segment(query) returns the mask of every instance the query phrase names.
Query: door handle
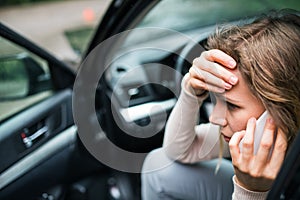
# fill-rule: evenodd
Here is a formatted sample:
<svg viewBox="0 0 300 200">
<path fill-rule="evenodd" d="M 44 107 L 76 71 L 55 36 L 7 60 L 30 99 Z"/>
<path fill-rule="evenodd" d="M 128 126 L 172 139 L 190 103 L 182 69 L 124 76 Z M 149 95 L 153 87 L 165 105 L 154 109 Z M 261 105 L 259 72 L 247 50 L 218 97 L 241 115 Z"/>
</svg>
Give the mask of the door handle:
<svg viewBox="0 0 300 200">
<path fill-rule="evenodd" d="M 36 132 L 29 136 L 25 136 L 27 135 L 24 133 L 21 135 L 22 137 L 23 142 L 27 148 L 31 147 L 32 146 L 34 141 L 43 135 L 47 133 L 48 129 L 48 128 L 49 127 L 45 126 L 41 128 L 36 131 Z"/>
</svg>

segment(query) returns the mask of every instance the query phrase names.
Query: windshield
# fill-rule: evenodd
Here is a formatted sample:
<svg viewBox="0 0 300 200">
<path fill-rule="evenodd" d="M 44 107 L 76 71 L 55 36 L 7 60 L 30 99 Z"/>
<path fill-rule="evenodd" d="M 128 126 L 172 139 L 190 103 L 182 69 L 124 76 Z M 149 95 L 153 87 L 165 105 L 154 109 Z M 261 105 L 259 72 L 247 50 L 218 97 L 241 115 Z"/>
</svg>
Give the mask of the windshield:
<svg viewBox="0 0 300 200">
<path fill-rule="evenodd" d="M 240 0 L 162 0 L 154 7 L 137 23 L 136 28 L 145 28 L 150 27 L 163 28 L 162 31 L 149 32 L 143 35 L 137 34 L 133 31 L 129 34 L 122 47 L 128 48 L 127 47 L 155 39 L 164 37 L 166 32 L 164 29 L 169 29 L 181 32 L 190 37 L 196 37 L 200 33 L 198 29 L 204 30 L 203 27 L 214 26 L 218 24 L 223 24 L 227 22 L 237 21 L 238 22 L 243 19 L 253 17 L 271 10 L 279 10 L 289 8 L 289 9 L 300 10 L 300 0 L 294 0 L 285 1 L 281 0 L 254 0 L 250 1 Z"/>
<path fill-rule="evenodd" d="M 299 10 L 300 6 L 300 1 L 296 0 L 283 1 L 281 0 L 253 0 L 249 1 L 237 0 L 169 0 L 163 0 L 152 9 L 142 20 L 137 27 L 141 28 L 144 27 L 159 27 L 171 29 L 178 31 L 183 31 L 200 27 L 237 20 L 247 17 L 251 17 L 263 12 L 265 12 L 274 9 L 290 8 Z"/>
</svg>

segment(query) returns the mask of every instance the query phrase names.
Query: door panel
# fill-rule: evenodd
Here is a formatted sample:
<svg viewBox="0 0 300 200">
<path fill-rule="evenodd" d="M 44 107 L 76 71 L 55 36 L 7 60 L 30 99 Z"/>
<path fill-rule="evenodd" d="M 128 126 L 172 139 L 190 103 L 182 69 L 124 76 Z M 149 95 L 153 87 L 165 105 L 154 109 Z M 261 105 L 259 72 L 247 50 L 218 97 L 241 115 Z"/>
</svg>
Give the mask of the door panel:
<svg viewBox="0 0 300 200">
<path fill-rule="evenodd" d="M 9 166 L 21 158 L 32 152 L 48 140 L 72 124 L 72 120 L 67 114 L 67 110 L 70 109 L 71 92 L 67 90 L 68 91 L 61 92 L 46 100 L 19 114 L 15 117 L 2 124 L 0 128 L 0 156 L 6 157 L 10 158 L 2 161 L 0 165 L 0 172 L 2 172 Z M 10 149 L 10 151 L 6 150 Z"/>
<path fill-rule="evenodd" d="M 78 151 L 77 129 L 74 124 L 72 112 L 72 87 L 75 76 L 74 72 L 68 69 L 66 65 L 26 39 L 22 37 L 0 23 L 0 141 L 0 199 L 37 199 L 38 195 L 52 187 L 59 187 L 70 180 L 76 178 L 84 173 L 76 173 L 82 169 L 71 165 L 77 166 L 77 159 L 74 163 L 74 157 L 87 159 L 86 154 L 82 154 L 82 151 Z"/>
<path fill-rule="evenodd" d="M 56 168 L 59 167 L 63 171 L 66 169 L 65 162 L 60 162 L 56 160 L 55 156 L 59 159 L 58 153 L 61 153 L 71 147 L 76 142 L 76 128 L 73 124 L 73 121 L 71 113 L 71 102 L 72 94 L 70 90 L 66 90 L 57 93 L 48 99 L 26 110 L 2 124 L 0 128 L 0 156 L 2 160 L 0 164 L 0 190 L 2 190 L 1 195 L 7 195 L 6 191 L 19 191 L 23 187 L 29 184 L 32 186 L 41 183 L 33 181 L 38 177 L 32 176 L 28 177 L 27 173 L 34 173 L 38 167 L 39 175 L 39 179 L 43 178 L 46 183 L 51 179 L 51 174 L 48 167 L 43 168 L 39 165 L 48 165 L 45 163 L 51 162 L 56 163 Z M 60 176 L 60 172 L 56 171 L 55 179 L 59 180 Z M 31 188 L 30 192 L 34 192 L 36 190 Z M 29 182 L 26 184 L 22 182 Z"/>
</svg>

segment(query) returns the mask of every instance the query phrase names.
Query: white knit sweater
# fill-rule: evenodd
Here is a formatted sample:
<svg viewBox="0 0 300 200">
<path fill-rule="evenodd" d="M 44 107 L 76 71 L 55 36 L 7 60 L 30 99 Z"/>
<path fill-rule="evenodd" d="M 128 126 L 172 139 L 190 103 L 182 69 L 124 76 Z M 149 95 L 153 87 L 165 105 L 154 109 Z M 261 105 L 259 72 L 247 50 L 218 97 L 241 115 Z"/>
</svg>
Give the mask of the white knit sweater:
<svg viewBox="0 0 300 200">
<path fill-rule="evenodd" d="M 183 79 L 181 86 L 182 90 L 177 102 L 171 113 L 166 126 L 163 147 L 168 157 L 175 160 L 185 163 L 194 163 L 219 157 L 220 146 L 219 131 L 219 126 L 211 124 L 212 123 L 198 125 L 199 109 L 207 95 L 205 95 L 198 97 L 193 94 L 191 89 L 187 87 L 187 74 Z M 266 198 L 268 192 L 258 192 L 250 191 L 238 185 L 233 176 L 234 191 L 231 199 L 238 200 L 261 200 Z M 223 156 L 226 157 L 230 157 L 230 155 L 228 143 L 224 141 Z"/>
</svg>

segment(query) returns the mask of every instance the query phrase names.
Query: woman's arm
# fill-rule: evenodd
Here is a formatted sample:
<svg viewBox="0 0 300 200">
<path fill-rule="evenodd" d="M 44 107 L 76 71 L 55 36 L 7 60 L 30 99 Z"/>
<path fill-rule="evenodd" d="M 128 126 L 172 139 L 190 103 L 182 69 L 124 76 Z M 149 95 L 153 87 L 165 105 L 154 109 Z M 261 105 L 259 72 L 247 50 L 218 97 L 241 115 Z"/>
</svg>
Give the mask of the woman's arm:
<svg viewBox="0 0 300 200">
<path fill-rule="evenodd" d="M 182 162 L 191 163 L 203 160 L 206 160 L 218 157 L 220 145 L 219 142 L 219 127 L 212 124 L 205 124 L 197 125 L 199 114 L 199 109 L 204 99 L 208 96 L 207 91 L 200 96 L 196 96 L 193 90 L 189 84 L 189 73 L 183 77 L 181 88 L 182 88 L 178 101 L 172 111 L 167 123 L 165 133 L 163 147 L 168 157 Z M 224 146 L 224 156 L 229 156 L 229 152 L 227 142 Z"/>
<path fill-rule="evenodd" d="M 237 83 L 238 79 L 233 73 L 225 68 L 233 69 L 237 66 L 235 60 L 220 50 L 214 49 L 212 50 L 202 52 L 200 57 L 194 59 L 193 64 L 188 73 L 183 79 L 181 87 L 182 89 L 180 96 L 167 122 L 163 147 L 170 158 L 179 160 L 183 162 L 195 162 L 214 158 L 219 155 L 219 127 L 211 124 L 205 124 L 197 125 L 199 113 L 199 108 L 204 100 L 207 96 L 207 91 L 218 93 L 223 93 Z M 227 143 L 225 144 L 223 155 L 225 156 L 229 156 Z"/>
<path fill-rule="evenodd" d="M 239 185 L 236 181 L 236 176 L 233 176 L 232 181 L 233 179 L 234 187 L 234 193 L 232 195 L 232 200 L 265 200 L 267 197 L 269 191 L 261 192 L 257 192 L 249 190 Z"/>
</svg>

